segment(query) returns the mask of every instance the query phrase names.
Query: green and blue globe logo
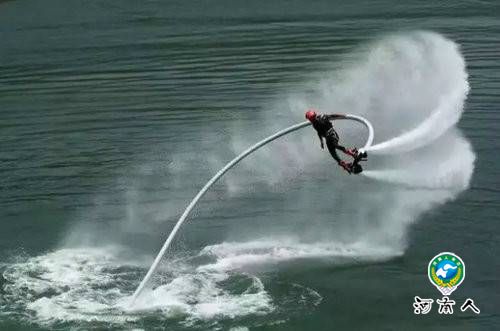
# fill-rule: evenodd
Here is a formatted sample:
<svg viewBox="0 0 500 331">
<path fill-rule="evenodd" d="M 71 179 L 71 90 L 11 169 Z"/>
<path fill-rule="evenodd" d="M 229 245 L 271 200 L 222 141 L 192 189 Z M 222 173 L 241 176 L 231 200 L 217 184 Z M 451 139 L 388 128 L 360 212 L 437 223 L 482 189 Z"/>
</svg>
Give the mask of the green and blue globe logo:
<svg viewBox="0 0 500 331">
<path fill-rule="evenodd" d="M 448 252 L 442 252 L 434 257 L 429 263 L 428 268 L 428 277 L 432 284 L 444 295 L 450 295 L 461 284 L 465 277 L 465 265 L 462 259 L 456 254 Z"/>
</svg>

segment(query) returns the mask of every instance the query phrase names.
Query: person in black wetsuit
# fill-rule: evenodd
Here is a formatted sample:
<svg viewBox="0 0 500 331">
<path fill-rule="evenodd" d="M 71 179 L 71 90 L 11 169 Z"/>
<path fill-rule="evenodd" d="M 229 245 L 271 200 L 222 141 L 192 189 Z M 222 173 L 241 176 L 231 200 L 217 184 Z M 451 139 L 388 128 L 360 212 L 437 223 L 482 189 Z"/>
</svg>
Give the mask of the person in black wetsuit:
<svg viewBox="0 0 500 331">
<path fill-rule="evenodd" d="M 353 158 L 357 157 L 357 149 L 347 149 L 343 146 L 339 145 L 339 137 L 332 124 L 331 121 L 340 118 L 344 118 L 344 115 L 332 114 L 318 114 L 313 110 L 308 110 L 305 114 L 305 116 L 312 124 L 320 139 L 322 149 L 324 149 L 323 137 L 325 139 L 328 150 L 332 156 L 342 168 L 351 174 L 351 164 L 344 161 L 339 157 L 336 151 L 337 149 L 348 155 L 352 156 Z"/>
</svg>

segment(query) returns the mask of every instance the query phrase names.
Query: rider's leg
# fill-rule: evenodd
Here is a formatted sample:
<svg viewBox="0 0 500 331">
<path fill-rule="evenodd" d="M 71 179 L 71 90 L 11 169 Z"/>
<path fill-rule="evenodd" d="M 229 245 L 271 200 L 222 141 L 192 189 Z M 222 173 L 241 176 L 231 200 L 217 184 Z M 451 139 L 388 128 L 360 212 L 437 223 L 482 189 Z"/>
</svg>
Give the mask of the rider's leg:
<svg viewBox="0 0 500 331">
<path fill-rule="evenodd" d="M 337 146 L 336 142 L 332 139 L 327 137 L 326 139 L 326 143 L 328 150 L 333 158 L 340 164 L 342 161 L 341 159 L 336 152 Z"/>
</svg>

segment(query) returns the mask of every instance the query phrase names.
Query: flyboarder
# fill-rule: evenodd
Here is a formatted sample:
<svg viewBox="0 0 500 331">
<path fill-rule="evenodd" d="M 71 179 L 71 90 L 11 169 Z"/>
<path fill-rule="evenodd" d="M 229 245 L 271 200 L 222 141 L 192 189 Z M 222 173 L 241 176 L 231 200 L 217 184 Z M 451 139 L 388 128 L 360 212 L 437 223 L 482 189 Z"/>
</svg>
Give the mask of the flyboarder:
<svg viewBox="0 0 500 331">
<path fill-rule="evenodd" d="M 331 121 L 337 119 L 345 118 L 345 116 L 340 114 L 317 114 L 315 110 L 309 109 L 305 114 L 306 119 L 311 122 L 319 137 L 322 149 L 324 149 L 324 144 L 323 139 L 325 139 L 328 150 L 333 158 L 334 158 L 341 167 L 349 173 L 353 173 L 353 164 L 357 164 L 358 158 L 358 152 L 356 148 L 348 149 L 341 145 L 339 145 L 339 137 L 332 124 Z M 336 151 L 337 149 L 354 158 L 354 162 L 350 163 L 343 161 L 338 155 Z"/>
</svg>

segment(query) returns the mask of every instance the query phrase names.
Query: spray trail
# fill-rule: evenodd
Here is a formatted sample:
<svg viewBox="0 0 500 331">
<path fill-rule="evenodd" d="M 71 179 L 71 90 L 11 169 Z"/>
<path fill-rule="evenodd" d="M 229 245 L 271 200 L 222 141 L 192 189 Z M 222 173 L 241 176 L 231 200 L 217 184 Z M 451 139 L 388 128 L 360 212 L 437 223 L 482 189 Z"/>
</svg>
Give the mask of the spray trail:
<svg viewBox="0 0 500 331">
<path fill-rule="evenodd" d="M 464 110 L 464 103 L 469 90 L 464 60 L 459 51 L 458 45 L 438 35 L 430 33 L 420 33 L 420 40 L 423 45 L 421 52 L 412 56 L 418 59 L 417 63 L 424 64 L 419 67 L 410 62 L 413 67 L 409 80 L 422 80 L 437 88 L 433 93 L 428 94 L 428 89 L 423 87 L 413 90 L 416 98 L 421 97 L 426 99 L 419 111 L 428 114 L 427 118 L 413 128 L 408 129 L 399 135 L 373 145 L 368 149 L 371 155 L 398 155 L 390 160 L 394 165 L 390 169 L 366 171 L 363 175 L 376 179 L 418 188 L 439 189 L 458 191 L 466 189 L 472 175 L 475 156 L 469 143 L 455 127 Z M 427 94 L 421 95 L 422 89 Z M 435 54 L 440 56 L 431 56 Z"/>
<path fill-rule="evenodd" d="M 374 170 L 362 172 L 364 176 L 379 180 L 387 181 L 396 184 L 404 185 L 410 188 L 421 188 L 433 190 L 447 190 L 457 192 L 464 190 L 468 187 L 474 168 L 475 155 L 469 142 L 462 136 L 458 130 L 452 129 L 436 140 L 431 144 L 421 149 L 392 158 L 393 162 L 396 166 L 381 170 Z"/>
</svg>

